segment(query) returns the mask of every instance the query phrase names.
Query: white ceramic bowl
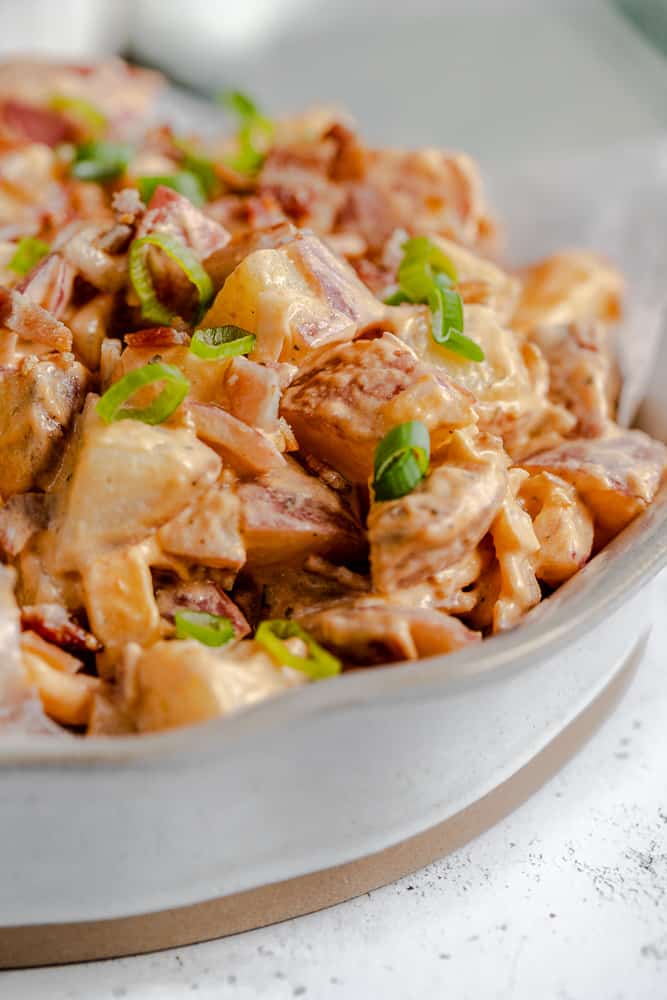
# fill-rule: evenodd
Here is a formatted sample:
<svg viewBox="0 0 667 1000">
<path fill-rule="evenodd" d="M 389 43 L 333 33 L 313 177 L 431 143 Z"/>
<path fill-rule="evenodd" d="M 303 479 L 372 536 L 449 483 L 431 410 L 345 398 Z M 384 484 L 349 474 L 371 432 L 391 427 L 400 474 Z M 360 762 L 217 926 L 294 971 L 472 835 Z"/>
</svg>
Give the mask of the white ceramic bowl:
<svg viewBox="0 0 667 1000">
<path fill-rule="evenodd" d="M 567 585 L 534 612 L 518 630 L 448 656 L 352 674 L 309 687 L 202 726 L 138 738 L 75 740 L 54 744 L 46 738 L 0 747 L 0 927 L 108 919 L 181 907 L 309 873 L 371 854 L 440 823 L 500 784 L 534 756 L 604 689 L 638 646 L 649 624 L 645 588 L 667 560 L 667 496 L 662 497 Z M 571 211 L 572 182 L 544 181 L 542 194 L 533 190 L 532 219 L 551 219 Z M 637 270 L 637 242 L 628 244 L 622 226 L 605 231 L 603 247 L 615 246 L 620 265 Z M 607 217 L 608 194 L 599 182 L 585 204 L 591 218 Z M 602 175 L 615 177 L 614 199 L 622 198 L 622 174 L 615 161 L 598 165 Z M 551 230 L 535 224 L 534 243 Z M 517 213 L 519 233 L 527 232 L 526 218 Z M 665 170 L 659 163 L 653 174 L 656 187 Z M 658 228 L 665 201 L 652 217 Z M 526 190 L 522 179 L 515 200 L 520 201 Z"/>
</svg>

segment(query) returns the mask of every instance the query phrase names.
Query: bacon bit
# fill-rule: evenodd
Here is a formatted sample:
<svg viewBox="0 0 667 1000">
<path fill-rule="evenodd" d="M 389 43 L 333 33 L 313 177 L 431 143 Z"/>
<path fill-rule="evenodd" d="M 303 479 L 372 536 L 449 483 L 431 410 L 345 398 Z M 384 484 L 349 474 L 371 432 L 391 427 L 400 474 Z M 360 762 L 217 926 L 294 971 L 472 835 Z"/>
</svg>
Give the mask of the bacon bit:
<svg viewBox="0 0 667 1000">
<path fill-rule="evenodd" d="M 278 202 L 269 192 L 254 196 L 248 197 L 244 204 L 248 226 L 253 229 L 266 229 L 288 221 Z"/>
<path fill-rule="evenodd" d="M 221 225 L 206 216 L 186 198 L 170 188 L 160 185 L 156 189 L 149 202 L 147 210 L 137 230 L 137 237 L 141 238 L 153 232 L 161 232 L 169 234 L 192 249 L 201 261 L 227 244 L 232 237 Z"/>
<path fill-rule="evenodd" d="M 337 492 L 344 493 L 350 491 L 350 484 L 334 469 L 326 463 L 314 455 L 309 453 L 303 453 L 303 461 L 308 470 L 319 478 L 329 487 Z"/>
<path fill-rule="evenodd" d="M 256 475 L 285 468 L 285 460 L 267 435 L 256 429 L 247 425 L 218 405 L 192 401 L 187 404 L 188 413 L 192 416 L 198 437 L 220 453 L 224 460 L 239 473 L 246 475 Z"/>
<path fill-rule="evenodd" d="M 10 99 L 3 102 L 1 107 L 0 114 L 4 125 L 21 138 L 30 142 L 41 143 L 53 147 L 61 143 L 76 140 L 77 136 L 76 130 L 71 122 L 64 116 L 52 110 L 36 106 L 17 100 Z"/>
<path fill-rule="evenodd" d="M 173 623 L 175 613 L 180 609 L 187 609 L 230 618 L 237 639 L 241 639 L 250 633 L 251 629 L 241 609 L 213 582 L 206 580 L 187 583 L 178 583 L 158 589 L 156 595 L 158 607 L 163 618 Z"/>
<path fill-rule="evenodd" d="M 66 352 L 72 349 L 72 334 L 67 327 L 48 312 L 19 291 L 0 286 L 0 325 L 18 334 L 20 338 L 33 342 L 44 344 L 59 351 Z"/>
<path fill-rule="evenodd" d="M 130 225 L 118 222 L 105 232 L 95 241 L 98 248 L 108 254 L 116 254 L 124 252 L 127 248 L 133 234 L 133 230 Z"/>
<path fill-rule="evenodd" d="M 134 188 L 125 188 L 113 194 L 112 199 L 112 208 L 117 218 L 119 223 L 130 226 L 134 224 L 138 217 L 142 216 L 145 210 L 145 207 L 139 195 L 138 191 Z"/>
<path fill-rule="evenodd" d="M 64 608 L 57 604 L 51 603 L 21 607 L 21 626 L 23 631 L 35 633 L 43 639 L 60 647 L 65 647 L 78 650 L 86 650 L 92 652 L 99 652 L 103 647 L 96 637 L 84 629 L 71 619 Z"/>
<path fill-rule="evenodd" d="M 352 261 L 352 265 L 359 277 L 370 290 L 379 297 L 389 288 L 393 281 L 395 276 L 392 272 L 387 269 L 364 257 L 360 259 L 356 259 Z"/>
<path fill-rule="evenodd" d="M 58 253 L 52 253 L 47 256 L 16 286 L 16 290 L 22 293 L 57 319 L 62 319 L 70 304 L 76 272 L 73 266 Z"/>
<path fill-rule="evenodd" d="M 161 348 L 173 346 L 187 346 L 190 342 L 190 336 L 186 331 L 164 326 L 159 326 L 125 334 L 125 341 L 127 346 L 135 348 Z"/>
<path fill-rule="evenodd" d="M 324 135 L 323 139 L 333 139 L 336 144 L 336 152 L 330 167 L 330 175 L 335 179 L 340 181 L 359 180 L 363 179 L 366 167 L 366 158 L 364 149 L 353 131 L 341 123 L 335 123 Z"/>
</svg>

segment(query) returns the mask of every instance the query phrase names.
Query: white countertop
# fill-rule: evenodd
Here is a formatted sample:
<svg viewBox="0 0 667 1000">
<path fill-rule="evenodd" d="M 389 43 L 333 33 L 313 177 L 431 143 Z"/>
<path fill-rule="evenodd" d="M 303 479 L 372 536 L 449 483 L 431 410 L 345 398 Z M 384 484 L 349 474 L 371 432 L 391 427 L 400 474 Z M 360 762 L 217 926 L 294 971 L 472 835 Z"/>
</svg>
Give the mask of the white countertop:
<svg viewBox="0 0 667 1000">
<path fill-rule="evenodd" d="M 253 998 L 321 1000 L 436 1000 L 667 1000 L 667 622 L 667 573 L 663 573 L 646 599 L 653 602 L 656 623 L 637 677 L 613 716 L 569 765 L 518 811 L 465 848 L 398 883 L 323 912 L 223 940 L 133 959 L 0 974 L 0 995 L 8 1000 L 214 1000 L 249 1000 Z"/>
</svg>

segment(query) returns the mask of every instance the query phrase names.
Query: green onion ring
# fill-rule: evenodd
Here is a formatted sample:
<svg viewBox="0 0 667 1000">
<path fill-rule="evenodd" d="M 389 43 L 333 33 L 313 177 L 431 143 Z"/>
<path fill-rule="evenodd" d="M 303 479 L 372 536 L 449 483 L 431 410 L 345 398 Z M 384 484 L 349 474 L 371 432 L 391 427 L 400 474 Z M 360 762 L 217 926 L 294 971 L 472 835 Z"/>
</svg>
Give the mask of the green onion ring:
<svg viewBox="0 0 667 1000">
<path fill-rule="evenodd" d="M 463 305 L 460 295 L 451 289 L 434 286 L 429 294 L 428 299 L 432 320 L 432 336 L 435 342 L 471 361 L 480 362 L 484 360 L 484 353 L 477 343 L 463 334 Z"/>
<path fill-rule="evenodd" d="M 193 638 L 205 645 L 212 647 L 218 647 L 224 645 L 234 638 L 235 632 L 231 621 L 228 617 L 192 610 L 184 610 L 175 612 L 174 619 L 177 639 L 184 639 Z"/>
<path fill-rule="evenodd" d="M 455 283 L 458 279 L 456 268 L 454 264 L 444 251 L 427 237 L 422 236 L 409 239 L 403 243 L 401 248 L 404 253 L 404 259 L 426 259 L 434 271 L 446 275 L 451 283 Z"/>
<path fill-rule="evenodd" d="M 14 253 L 7 266 L 12 270 L 19 274 L 24 275 L 28 274 L 50 251 L 49 244 L 35 237 L 23 237 L 18 242 Z"/>
<path fill-rule="evenodd" d="M 245 329 L 232 325 L 226 325 L 221 327 L 199 329 L 194 332 L 190 345 L 190 351 L 198 357 L 213 360 L 247 354 L 253 350 L 256 342 L 256 336 Z"/>
<path fill-rule="evenodd" d="M 265 620 L 259 625 L 255 637 L 256 641 L 266 649 L 279 665 L 288 666 L 306 673 L 313 681 L 337 675 L 341 670 L 341 661 L 324 649 L 302 628 L 295 622 L 283 619 Z M 306 644 L 308 651 L 308 657 L 298 656 L 290 651 L 283 640 L 296 636 Z"/>
<path fill-rule="evenodd" d="M 374 475 L 373 488 L 375 499 L 381 501 L 397 499 L 411 492 L 429 472 L 430 436 L 427 428 L 421 421 L 415 420 L 398 425 L 388 432 L 376 447 L 374 459 Z"/>
<path fill-rule="evenodd" d="M 152 425 L 160 424 L 172 415 L 185 398 L 190 388 L 189 382 L 178 368 L 164 363 L 155 361 L 129 372 L 109 388 L 99 400 L 96 407 L 97 413 L 107 423 L 125 419 L 133 419 Z M 141 408 L 128 407 L 123 405 L 136 391 L 157 381 L 162 381 L 166 384 L 160 393 L 149 406 Z"/>
<path fill-rule="evenodd" d="M 134 240 L 130 247 L 129 258 L 129 278 L 140 301 L 143 317 L 161 325 L 171 325 L 174 316 L 157 298 L 149 269 L 144 257 L 144 247 L 154 246 L 160 249 L 179 265 L 188 279 L 195 287 L 199 295 L 200 307 L 203 309 L 213 296 L 214 289 L 211 279 L 191 249 L 169 235 L 164 233 L 154 233 Z"/>
</svg>

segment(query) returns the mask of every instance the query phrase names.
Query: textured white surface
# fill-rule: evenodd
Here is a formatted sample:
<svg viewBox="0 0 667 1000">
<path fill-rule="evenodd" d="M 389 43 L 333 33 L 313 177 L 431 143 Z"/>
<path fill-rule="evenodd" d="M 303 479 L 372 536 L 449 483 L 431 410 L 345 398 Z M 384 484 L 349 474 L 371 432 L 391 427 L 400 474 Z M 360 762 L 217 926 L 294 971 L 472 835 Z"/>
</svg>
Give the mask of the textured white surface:
<svg viewBox="0 0 667 1000">
<path fill-rule="evenodd" d="M 615 714 L 562 773 L 508 819 L 459 852 L 398 883 L 327 911 L 235 937 L 156 955 L 78 966 L 0 974 L 0 995 L 15 1000 L 171 1000 L 192 996 L 202 1000 L 243 1000 L 267 998 L 420 1000 L 448 997 L 465 1000 L 661 1000 L 667 997 L 667 682 L 665 667 L 667 652 L 667 573 L 663 573 L 652 593 L 655 627 L 637 677 Z"/>
</svg>

